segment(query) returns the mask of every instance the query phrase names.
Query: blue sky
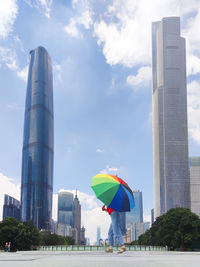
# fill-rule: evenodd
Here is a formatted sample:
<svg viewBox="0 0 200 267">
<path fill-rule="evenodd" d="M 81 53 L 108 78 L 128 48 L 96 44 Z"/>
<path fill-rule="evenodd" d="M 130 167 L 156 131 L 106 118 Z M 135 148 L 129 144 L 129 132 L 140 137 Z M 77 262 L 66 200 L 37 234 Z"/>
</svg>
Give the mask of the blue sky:
<svg viewBox="0 0 200 267">
<path fill-rule="evenodd" d="M 139 1 L 127 0 L 67 0 L 8 0 L 0 3 L 0 120 L 1 124 L 0 139 L 0 184 L 4 184 L 1 188 L 1 194 L 6 193 L 11 182 L 18 186 L 21 180 L 21 170 L 22 148 L 27 69 L 29 61 L 29 51 L 41 45 L 47 49 L 53 62 L 54 86 L 54 187 L 55 195 L 62 188 L 69 190 L 77 189 L 89 195 L 93 195 L 90 185 L 92 177 L 102 171 L 117 174 L 126 181 L 133 190 L 139 189 L 143 192 L 144 212 L 148 216 L 153 205 L 152 129 L 151 116 L 152 109 L 151 64 L 151 23 L 167 16 L 181 16 L 181 35 L 186 38 L 187 52 L 188 106 L 189 148 L 190 155 L 199 155 L 200 145 L 200 124 L 199 120 L 200 110 L 199 102 L 200 98 L 200 49 L 200 36 L 199 32 L 200 14 L 200 1 L 196 0 L 187 1 L 169 0 L 143 0 Z M 7 177 L 8 184 L 4 183 Z"/>
</svg>

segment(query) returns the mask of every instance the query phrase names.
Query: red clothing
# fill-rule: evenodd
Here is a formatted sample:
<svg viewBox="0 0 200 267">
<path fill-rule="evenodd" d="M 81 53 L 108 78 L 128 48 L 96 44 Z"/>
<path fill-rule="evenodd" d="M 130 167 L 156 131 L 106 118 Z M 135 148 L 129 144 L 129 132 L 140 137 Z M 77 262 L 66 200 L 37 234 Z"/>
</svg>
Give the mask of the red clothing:
<svg viewBox="0 0 200 267">
<path fill-rule="evenodd" d="M 114 211 L 116 211 L 114 209 L 107 207 L 104 205 L 102 208 L 102 210 L 106 211 L 110 214 L 109 215 Z"/>
</svg>

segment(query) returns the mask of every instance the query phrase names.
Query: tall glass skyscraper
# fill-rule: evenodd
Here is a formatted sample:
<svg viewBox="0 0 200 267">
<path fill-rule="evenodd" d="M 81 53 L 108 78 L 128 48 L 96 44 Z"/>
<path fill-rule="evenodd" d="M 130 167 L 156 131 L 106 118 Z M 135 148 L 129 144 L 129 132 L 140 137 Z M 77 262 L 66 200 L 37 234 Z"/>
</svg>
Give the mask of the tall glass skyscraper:
<svg viewBox="0 0 200 267">
<path fill-rule="evenodd" d="M 73 227 L 73 194 L 69 192 L 63 191 L 58 193 L 58 224 L 63 224 L 68 225 L 72 227 Z"/>
<path fill-rule="evenodd" d="M 168 17 L 152 24 L 152 56 L 153 78 L 152 115 L 153 113 L 153 153 L 154 175 L 154 206 L 155 218 L 166 212 L 170 209 L 176 207 L 190 207 L 190 192 L 188 162 L 188 139 L 187 116 L 187 102 L 186 79 L 185 39 L 180 36 L 180 17 Z"/>
<path fill-rule="evenodd" d="M 36 226 L 40 229 L 50 229 L 52 213 L 53 174 L 53 121 L 53 93 L 52 70 L 52 65 L 50 57 L 46 49 L 42 47 L 38 47 L 30 52 L 30 59 L 28 79 L 24 123 L 23 153 L 22 158 L 22 170 L 21 193 L 22 217 L 22 221 L 32 220 L 35 226 Z"/>
</svg>

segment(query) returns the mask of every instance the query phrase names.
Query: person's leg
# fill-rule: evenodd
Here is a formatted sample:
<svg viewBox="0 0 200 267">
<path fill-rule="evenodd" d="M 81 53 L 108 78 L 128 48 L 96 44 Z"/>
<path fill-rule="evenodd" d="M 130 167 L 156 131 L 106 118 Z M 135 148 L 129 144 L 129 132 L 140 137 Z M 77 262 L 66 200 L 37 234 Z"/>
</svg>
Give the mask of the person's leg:
<svg viewBox="0 0 200 267">
<path fill-rule="evenodd" d="M 122 246 L 123 245 L 124 245 L 123 237 L 121 231 L 119 220 L 119 213 L 114 211 L 114 212 L 111 213 L 112 225 L 115 238 L 116 237 L 118 245 Z"/>
<path fill-rule="evenodd" d="M 105 250 L 107 252 L 113 252 L 112 245 L 113 247 L 114 241 L 114 237 L 112 225 L 112 222 L 111 222 L 108 233 L 109 246 L 110 247 Z"/>
<path fill-rule="evenodd" d="M 108 235 L 109 245 L 112 246 L 113 246 L 114 242 L 114 236 L 113 232 L 112 221 L 109 228 Z"/>
<path fill-rule="evenodd" d="M 112 212 L 113 216 L 111 217 L 112 219 L 112 223 L 114 235 L 116 237 L 118 245 L 122 246 L 121 247 L 119 251 L 118 252 L 118 253 L 122 253 L 127 250 L 126 249 L 124 244 L 123 237 L 121 231 L 119 217 L 119 213 L 117 212 Z"/>
</svg>

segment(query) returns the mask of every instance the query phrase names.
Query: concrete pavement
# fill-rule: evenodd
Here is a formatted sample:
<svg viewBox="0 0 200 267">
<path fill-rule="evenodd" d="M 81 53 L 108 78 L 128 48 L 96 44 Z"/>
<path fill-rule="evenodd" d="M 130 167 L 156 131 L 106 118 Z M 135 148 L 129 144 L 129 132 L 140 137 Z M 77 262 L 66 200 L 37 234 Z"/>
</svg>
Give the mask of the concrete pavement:
<svg viewBox="0 0 200 267">
<path fill-rule="evenodd" d="M 52 252 L 33 251 L 29 252 L 5 253 L 0 253 L 0 266 L 3 267 L 189 267 L 187 266 L 196 267 L 200 267 L 200 252 L 183 252 L 151 251 L 144 251 L 126 252 L 122 254 L 117 254 L 116 252 L 108 254 L 102 251 L 86 252 Z"/>
</svg>

